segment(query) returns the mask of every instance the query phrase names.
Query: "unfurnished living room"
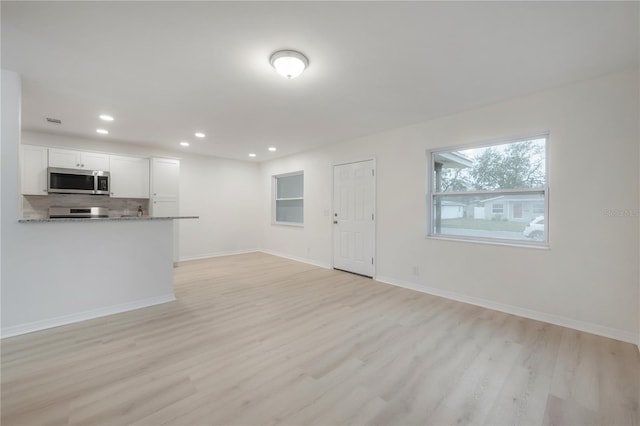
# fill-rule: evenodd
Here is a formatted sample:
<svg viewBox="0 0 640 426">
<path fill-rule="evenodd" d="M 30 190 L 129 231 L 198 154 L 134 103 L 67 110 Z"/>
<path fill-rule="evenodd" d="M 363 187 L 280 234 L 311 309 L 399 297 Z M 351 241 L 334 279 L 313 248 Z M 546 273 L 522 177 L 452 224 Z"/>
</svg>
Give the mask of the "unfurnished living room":
<svg viewBox="0 0 640 426">
<path fill-rule="evenodd" d="M 640 425 L 640 3 L 635 1 L 371 1 L 125 1 L 1 1 L 1 328 L 1 425 L 7 425 Z"/>
</svg>

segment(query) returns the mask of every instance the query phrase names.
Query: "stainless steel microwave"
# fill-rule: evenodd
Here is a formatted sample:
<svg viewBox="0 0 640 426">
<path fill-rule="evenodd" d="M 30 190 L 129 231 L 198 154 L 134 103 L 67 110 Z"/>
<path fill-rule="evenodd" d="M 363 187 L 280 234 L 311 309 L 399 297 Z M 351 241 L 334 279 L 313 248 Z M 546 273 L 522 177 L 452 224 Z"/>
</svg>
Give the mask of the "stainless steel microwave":
<svg viewBox="0 0 640 426">
<path fill-rule="evenodd" d="M 83 170 L 79 169 L 53 168 L 48 168 L 48 193 L 84 194 L 101 195 L 109 196 L 110 192 L 110 173 L 106 171 Z"/>
</svg>

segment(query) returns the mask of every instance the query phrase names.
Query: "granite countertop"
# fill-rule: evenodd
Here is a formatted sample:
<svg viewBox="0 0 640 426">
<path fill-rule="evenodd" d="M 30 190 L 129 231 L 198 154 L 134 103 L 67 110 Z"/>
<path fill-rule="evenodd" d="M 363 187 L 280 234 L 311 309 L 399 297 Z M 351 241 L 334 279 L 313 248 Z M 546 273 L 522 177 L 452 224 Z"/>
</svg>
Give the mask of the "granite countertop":
<svg viewBox="0 0 640 426">
<path fill-rule="evenodd" d="M 31 223 L 54 222 L 77 222 L 100 221 L 138 221 L 161 220 L 188 219 L 198 219 L 200 216 L 169 216 L 165 217 L 149 216 L 144 216 L 140 217 L 136 216 L 109 216 L 111 217 L 97 218 L 44 218 L 22 219 L 17 220 L 20 223 Z"/>
</svg>

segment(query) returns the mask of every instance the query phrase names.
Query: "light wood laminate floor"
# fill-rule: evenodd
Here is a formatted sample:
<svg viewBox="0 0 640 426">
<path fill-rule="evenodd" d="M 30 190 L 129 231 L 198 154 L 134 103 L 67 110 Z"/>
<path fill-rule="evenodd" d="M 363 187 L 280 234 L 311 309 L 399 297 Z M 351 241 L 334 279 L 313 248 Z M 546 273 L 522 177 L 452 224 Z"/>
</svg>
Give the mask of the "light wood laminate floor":
<svg viewBox="0 0 640 426">
<path fill-rule="evenodd" d="M 503 424 L 638 425 L 639 419 L 640 355 L 634 345 L 390 286 L 350 274 L 329 270 L 259 253 L 183 263 L 175 270 L 176 302 L 2 340 L 2 425 L 125 425 L 259 425 L 358 424 L 395 425 Z"/>
</svg>

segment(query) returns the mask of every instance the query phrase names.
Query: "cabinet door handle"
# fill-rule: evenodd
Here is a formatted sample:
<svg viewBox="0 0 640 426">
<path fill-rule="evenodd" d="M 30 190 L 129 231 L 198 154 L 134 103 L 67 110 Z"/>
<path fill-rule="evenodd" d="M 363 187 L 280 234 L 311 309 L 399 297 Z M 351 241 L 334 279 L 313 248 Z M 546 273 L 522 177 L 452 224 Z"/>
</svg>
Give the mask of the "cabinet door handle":
<svg viewBox="0 0 640 426">
<path fill-rule="evenodd" d="M 82 164 L 81 163 L 81 167 L 84 167 L 86 165 Z"/>
<path fill-rule="evenodd" d="M 47 189 L 43 189 L 42 191 L 46 193 L 47 191 L 48 193 Z"/>
<path fill-rule="evenodd" d="M 79 167 L 80 167 L 80 163 L 77 163 L 76 166 Z"/>
</svg>

